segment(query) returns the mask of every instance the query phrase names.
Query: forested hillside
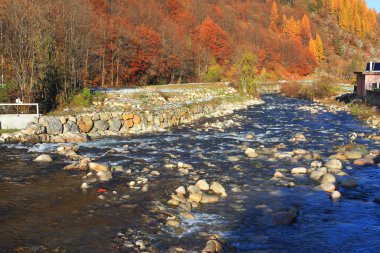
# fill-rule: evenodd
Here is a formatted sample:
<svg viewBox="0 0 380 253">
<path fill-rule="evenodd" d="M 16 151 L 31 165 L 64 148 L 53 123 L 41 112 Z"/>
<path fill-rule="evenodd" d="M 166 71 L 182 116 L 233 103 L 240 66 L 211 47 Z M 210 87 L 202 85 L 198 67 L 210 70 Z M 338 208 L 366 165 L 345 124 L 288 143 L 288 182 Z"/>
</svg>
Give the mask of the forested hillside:
<svg viewBox="0 0 380 253">
<path fill-rule="evenodd" d="M 367 8 L 364 0 L 195 0 L 3 0 L 1 8 L 3 31 L 4 72 L 9 94 L 22 97 L 24 101 L 35 100 L 53 104 L 67 100 L 71 94 L 86 86 L 118 86 L 200 81 L 235 80 L 238 70 L 236 65 L 245 53 L 255 54 L 255 74 L 263 79 L 294 79 L 312 75 L 328 74 L 341 80 L 351 80 L 353 71 L 361 67 L 364 61 L 378 59 L 380 54 L 378 16 L 376 12 Z M 7 96 L 0 99 L 11 99 Z M 12 83 L 16 89 L 11 89 Z"/>
</svg>

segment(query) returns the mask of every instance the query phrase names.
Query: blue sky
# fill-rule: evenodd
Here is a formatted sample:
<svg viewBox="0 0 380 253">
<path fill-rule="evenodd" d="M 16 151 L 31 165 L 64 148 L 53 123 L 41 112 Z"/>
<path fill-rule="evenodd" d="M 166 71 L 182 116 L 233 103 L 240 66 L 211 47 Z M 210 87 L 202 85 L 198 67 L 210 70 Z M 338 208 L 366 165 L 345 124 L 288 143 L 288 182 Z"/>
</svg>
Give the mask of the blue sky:
<svg viewBox="0 0 380 253">
<path fill-rule="evenodd" d="M 377 10 L 377 12 L 380 12 L 380 0 L 366 0 L 368 7 L 373 8 Z"/>
</svg>

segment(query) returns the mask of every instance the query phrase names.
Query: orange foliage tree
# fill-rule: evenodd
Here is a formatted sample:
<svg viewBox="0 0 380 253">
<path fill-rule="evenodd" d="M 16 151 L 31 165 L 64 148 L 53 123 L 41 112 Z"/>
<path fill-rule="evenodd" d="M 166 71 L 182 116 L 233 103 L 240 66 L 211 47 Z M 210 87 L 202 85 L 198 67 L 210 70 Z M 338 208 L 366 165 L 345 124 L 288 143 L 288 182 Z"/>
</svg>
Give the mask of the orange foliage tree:
<svg viewBox="0 0 380 253">
<path fill-rule="evenodd" d="M 269 26 L 271 30 L 277 33 L 279 30 L 278 25 L 277 25 L 279 20 L 278 7 L 276 1 L 274 1 L 272 5 L 270 19 L 270 26 Z"/>
</svg>

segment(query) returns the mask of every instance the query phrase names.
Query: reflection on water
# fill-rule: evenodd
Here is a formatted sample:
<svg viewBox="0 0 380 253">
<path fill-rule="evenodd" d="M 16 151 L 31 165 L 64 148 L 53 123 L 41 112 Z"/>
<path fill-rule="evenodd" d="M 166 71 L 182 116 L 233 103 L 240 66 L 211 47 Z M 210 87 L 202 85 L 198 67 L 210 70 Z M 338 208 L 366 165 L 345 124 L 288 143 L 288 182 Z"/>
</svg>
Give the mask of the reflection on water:
<svg viewBox="0 0 380 253">
<path fill-rule="evenodd" d="M 206 241 L 201 232 L 222 234 L 240 252 L 380 252 L 380 207 L 372 201 L 377 195 L 380 187 L 379 170 L 376 165 L 360 168 L 354 166 L 350 173 L 358 178 L 358 187 L 342 191 L 343 199 L 333 203 L 324 192 L 316 191 L 307 179 L 299 177 L 295 188 L 276 187 L 269 179 L 277 168 L 289 169 L 295 165 L 287 161 L 248 160 L 244 156 L 237 162 L 230 162 L 227 157 L 243 155 L 239 145 L 247 143 L 252 147 L 264 146 L 271 147 L 282 142 L 288 145 L 287 150 L 299 148 L 321 152 L 324 158 L 333 153 L 334 146 L 346 144 L 348 132 L 371 133 L 375 131 L 365 127 L 346 113 L 336 113 L 311 114 L 297 108 L 310 102 L 286 98 L 275 95 L 265 95 L 266 104 L 253 107 L 226 118 L 242 124 L 227 129 L 223 132 L 211 129 L 206 131 L 202 122 L 191 126 L 174 129 L 170 132 L 125 138 L 105 138 L 80 145 L 80 153 L 93 157 L 98 156 L 112 148 L 117 151 L 102 157 L 99 161 L 114 165 L 122 165 L 126 170 L 131 169 L 132 173 L 115 175 L 113 183 L 98 185 L 84 193 L 80 188 L 84 174 L 63 172 L 65 157 L 53 155 L 56 162 L 50 165 L 39 165 L 31 162 L 38 152 L 52 152 L 56 147 L 53 143 L 34 146 L 16 145 L 3 145 L 0 150 L 0 250 L 5 252 L 18 246 L 43 245 L 58 252 L 108 252 L 117 250 L 113 240 L 118 232 L 129 230 L 147 239 L 162 252 L 173 246 L 179 246 L 189 250 L 200 250 Z M 166 162 L 176 163 L 180 161 L 191 164 L 197 173 L 209 181 L 220 180 L 227 190 L 229 197 L 216 204 L 203 206 L 195 212 L 196 220 L 182 223 L 183 229 L 179 233 L 162 225 L 155 212 L 155 207 L 166 201 L 171 192 L 179 186 L 191 183 L 194 175 L 180 176 L 178 172 L 163 167 Z M 289 209 L 295 206 L 299 211 L 297 222 L 287 226 L 274 226 L 268 218 L 268 213 Z M 140 176 L 149 177 L 149 192 L 130 189 L 126 184 Z M 293 145 L 287 141 L 298 132 L 304 132 L 308 142 Z M 143 173 L 145 167 L 159 171 L 162 176 L 154 178 Z M 107 189 L 104 200 L 100 200 L 96 191 L 100 187 Z M 246 133 L 255 133 L 255 138 L 251 140 L 244 139 Z M 359 140 L 373 148 L 379 148 L 375 143 Z M 296 166 L 308 166 L 311 161 L 300 161 Z M 214 122 L 222 118 L 206 121 Z"/>
</svg>

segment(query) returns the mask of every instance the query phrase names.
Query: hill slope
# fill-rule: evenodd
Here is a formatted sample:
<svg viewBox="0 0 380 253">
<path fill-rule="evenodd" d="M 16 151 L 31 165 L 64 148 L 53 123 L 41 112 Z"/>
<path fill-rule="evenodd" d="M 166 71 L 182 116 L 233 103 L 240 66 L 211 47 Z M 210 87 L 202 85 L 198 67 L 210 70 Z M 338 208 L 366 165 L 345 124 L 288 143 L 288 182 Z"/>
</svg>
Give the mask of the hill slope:
<svg viewBox="0 0 380 253">
<path fill-rule="evenodd" d="M 223 79 L 235 80 L 236 72 L 235 63 L 247 52 L 255 53 L 257 61 L 255 72 L 265 78 L 299 78 L 315 73 L 326 72 L 340 79 L 351 79 L 353 71 L 361 67 L 364 62 L 370 59 L 375 60 L 379 58 L 379 29 L 377 13 L 367 8 L 364 0 L 242 0 L 238 1 L 220 0 L 207 1 L 193 0 L 74 0 L 70 1 L 22 0 L 5 0 L 2 7 L 5 39 L 4 44 L 6 55 L 6 80 L 17 85 L 19 94 L 25 100 L 41 100 L 52 103 L 66 100 L 71 94 L 85 85 L 115 86 L 197 81 L 201 79 L 208 81 Z"/>
</svg>

